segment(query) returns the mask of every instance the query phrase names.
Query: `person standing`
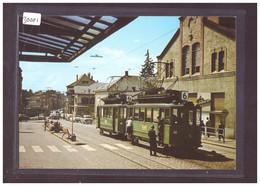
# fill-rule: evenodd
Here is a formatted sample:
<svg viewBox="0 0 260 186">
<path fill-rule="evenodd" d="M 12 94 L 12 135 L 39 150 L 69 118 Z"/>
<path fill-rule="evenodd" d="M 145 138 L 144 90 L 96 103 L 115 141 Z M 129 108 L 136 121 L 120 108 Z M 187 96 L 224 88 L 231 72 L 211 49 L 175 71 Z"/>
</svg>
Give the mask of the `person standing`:
<svg viewBox="0 0 260 186">
<path fill-rule="evenodd" d="M 154 129 L 154 125 L 152 125 L 151 128 L 148 133 L 150 145 L 150 154 L 152 157 L 153 153 L 151 152 L 154 152 L 154 156 L 157 156 L 156 151 L 157 147 L 156 140 L 156 133 Z"/>
<path fill-rule="evenodd" d="M 210 131 L 211 123 L 211 119 L 210 121 L 208 116 L 206 119 L 207 119 L 206 124 L 205 131 L 205 135 L 208 137 L 210 137 L 210 133 L 211 129 Z"/>
<path fill-rule="evenodd" d="M 224 132 L 224 128 L 225 128 L 223 123 L 221 122 L 223 121 L 220 121 L 219 126 L 217 130 L 218 132 L 218 137 L 220 142 L 221 138 L 223 138 L 223 143 L 224 141 L 224 134 L 223 136 Z"/>
<path fill-rule="evenodd" d="M 45 118 L 44 125 L 44 131 L 46 131 L 47 126 L 47 122 L 48 123 L 46 119 Z"/>
<path fill-rule="evenodd" d="M 159 142 L 159 146 L 162 145 L 163 145 L 163 136 L 164 126 L 164 122 L 162 118 L 158 115 L 157 117 L 158 121 L 158 130 Z"/>
<path fill-rule="evenodd" d="M 132 119 L 134 118 L 130 117 L 130 119 L 126 121 L 126 130 L 127 138 L 130 139 L 131 139 L 133 130 L 133 123 Z"/>
<path fill-rule="evenodd" d="M 205 134 L 205 125 L 202 119 L 200 122 L 201 131 L 204 136 Z"/>
</svg>

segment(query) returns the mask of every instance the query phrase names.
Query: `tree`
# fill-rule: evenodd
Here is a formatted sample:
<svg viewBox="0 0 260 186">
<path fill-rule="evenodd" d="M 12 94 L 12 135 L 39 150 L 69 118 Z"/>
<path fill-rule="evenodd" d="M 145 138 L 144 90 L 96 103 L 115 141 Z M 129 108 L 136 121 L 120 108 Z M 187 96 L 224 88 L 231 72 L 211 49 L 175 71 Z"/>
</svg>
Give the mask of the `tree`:
<svg viewBox="0 0 260 186">
<path fill-rule="evenodd" d="M 152 62 L 154 61 L 150 58 L 149 54 L 149 50 L 148 49 L 146 55 L 146 59 L 145 61 L 143 66 L 142 64 L 142 69 L 140 73 L 140 76 L 143 77 L 143 83 L 141 88 L 139 89 L 145 93 L 153 92 L 153 90 L 157 89 L 157 84 L 154 71 L 154 66 L 155 66 Z"/>
<path fill-rule="evenodd" d="M 153 61 L 151 57 L 150 59 L 149 52 L 149 51 L 148 49 L 146 55 L 145 53 L 146 59 L 144 63 L 144 65 L 142 65 L 142 69 L 140 73 L 140 77 L 141 76 L 146 78 L 147 77 L 153 77 L 155 76 L 154 69 L 154 64 L 151 62 Z"/>
</svg>

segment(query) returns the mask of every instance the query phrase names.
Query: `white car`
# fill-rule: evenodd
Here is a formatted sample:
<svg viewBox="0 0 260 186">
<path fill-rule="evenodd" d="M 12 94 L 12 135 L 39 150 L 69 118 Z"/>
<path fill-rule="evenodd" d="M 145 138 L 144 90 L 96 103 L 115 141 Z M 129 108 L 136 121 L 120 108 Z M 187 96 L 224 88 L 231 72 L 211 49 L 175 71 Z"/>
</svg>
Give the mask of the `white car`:
<svg viewBox="0 0 260 186">
<path fill-rule="evenodd" d="M 83 115 L 83 118 L 81 118 L 81 123 L 88 124 L 92 124 L 93 120 L 90 115 Z"/>
<path fill-rule="evenodd" d="M 74 122 L 80 122 L 82 117 L 80 116 L 82 115 L 75 115 L 75 117 L 73 119 Z M 72 121 L 72 117 L 70 117 L 70 121 Z"/>
</svg>

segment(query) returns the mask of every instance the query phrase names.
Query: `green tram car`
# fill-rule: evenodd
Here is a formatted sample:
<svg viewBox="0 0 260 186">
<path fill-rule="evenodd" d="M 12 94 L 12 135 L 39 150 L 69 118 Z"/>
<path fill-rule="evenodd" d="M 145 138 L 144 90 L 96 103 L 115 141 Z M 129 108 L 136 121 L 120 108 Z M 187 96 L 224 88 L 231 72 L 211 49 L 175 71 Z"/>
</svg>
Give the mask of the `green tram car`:
<svg viewBox="0 0 260 186">
<path fill-rule="evenodd" d="M 186 101 L 187 97 L 185 99 L 179 98 L 182 94 L 179 90 L 176 99 L 176 91 L 174 91 L 175 96 L 171 95 L 171 98 L 170 98 L 154 97 L 146 99 L 146 97 L 141 97 L 137 103 L 128 104 L 126 101 L 120 103 L 112 104 L 116 101 L 111 102 L 106 100 L 104 105 L 98 107 L 98 119 L 97 128 L 99 128 L 101 134 L 105 131 L 113 134 L 124 136 L 126 135 L 126 120 L 132 117 L 133 119 L 133 124 L 132 143 L 138 143 L 139 140 L 149 141 L 148 132 L 153 124 L 157 135 L 158 134 L 158 122 L 157 115 L 164 119 L 163 142 L 164 147 L 182 148 L 189 149 L 196 149 L 201 146 L 201 130 L 200 126 L 201 114 L 201 107 L 195 105 L 191 102 Z M 161 100 L 167 103 L 161 103 Z M 159 141 L 159 137 L 157 136 L 157 141 Z M 188 95 L 186 91 L 186 96 Z"/>
</svg>

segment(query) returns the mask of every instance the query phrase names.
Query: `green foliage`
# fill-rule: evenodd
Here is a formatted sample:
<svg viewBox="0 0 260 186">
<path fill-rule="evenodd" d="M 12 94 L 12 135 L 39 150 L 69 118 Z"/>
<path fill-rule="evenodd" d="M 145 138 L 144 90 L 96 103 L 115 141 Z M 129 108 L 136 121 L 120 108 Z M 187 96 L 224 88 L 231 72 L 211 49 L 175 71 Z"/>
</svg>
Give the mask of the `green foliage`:
<svg viewBox="0 0 260 186">
<path fill-rule="evenodd" d="M 143 66 L 142 64 L 142 69 L 140 73 L 140 76 L 145 77 L 153 77 L 155 76 L 154 69 L 154 64 L 151 62 L 153 61 L 151 57 L 150 59 L 149 53 L 149 50 L 147 50 L 147 52 L 145 56 L 146 56 L 146 60 L 145 61 Z"/>
<path fill-rule="evenodd" d="M 158 88 L 157 83 L 155 79 L 156 78 L 152 78 L 153 77 L 149 78 L 146 78 L 143 82 L 141 89 L 141 91 L 145 93 L 146 94 L 153 91 L 154 90 Z"/>
</svg>

